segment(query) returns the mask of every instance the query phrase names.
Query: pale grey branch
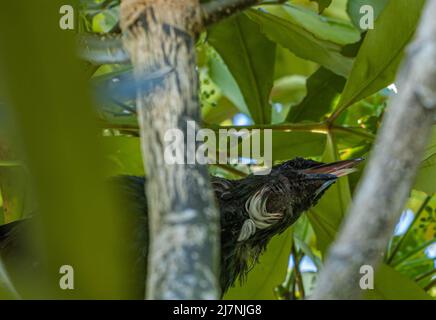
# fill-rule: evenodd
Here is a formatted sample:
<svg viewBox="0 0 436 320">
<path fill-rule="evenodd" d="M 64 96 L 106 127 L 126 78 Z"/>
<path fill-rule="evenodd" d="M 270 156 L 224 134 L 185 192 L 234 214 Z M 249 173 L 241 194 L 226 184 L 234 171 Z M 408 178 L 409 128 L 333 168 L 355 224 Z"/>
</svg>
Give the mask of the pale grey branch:
<svg viewBox="0 0 436 320">
<path fill-rule="evenodd" d="M 428 0 L 416 38 L 410 48 L 397 80 L 399 93 L 390 101 L 387 114 L 376 142 L 376 146 L 347 218 L 338 238 L 332 247 L 312 298 L 317 299 L 357 299 L 363 293 L 359 286 L 359 280 L 362 275 L 359 272 L 362 265 L 370 265 L 376 268 L 384 254 L 385 248 L 407 200 L 425 148 L 430 134 L 436 109 L 436 19 L 436 0 Z"/>
</svg>

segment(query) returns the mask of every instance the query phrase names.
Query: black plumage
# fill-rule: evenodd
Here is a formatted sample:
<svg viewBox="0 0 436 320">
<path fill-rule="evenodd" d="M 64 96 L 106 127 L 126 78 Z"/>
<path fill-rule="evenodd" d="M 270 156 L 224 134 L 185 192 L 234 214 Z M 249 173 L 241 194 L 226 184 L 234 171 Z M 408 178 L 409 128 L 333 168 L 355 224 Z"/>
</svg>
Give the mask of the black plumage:
<svg viewBox="0 0 436 320">
<path fill-rule="evenodd" d="M 344 161 L 328 164 L 300 158 L 296 158 L 273 167 L 270 173 L 266 175 L 257 175 L 251 174 L 245 178 L 237 180 L 230 180 L 218 177 L 211 178 L 221 216 L 221 267 L 220 282 L 223 293 L 233 285 L 238 278 L 244 279 L 250 269 L 254 265 L 272 237 L 283 232 L 294 223 L 306 210 L 315 205 L 322 195 L 339 177 L 354 171 L 354 167 L 359 163 L 360 159 Z M 122 197 L 126 207 L 135 214 L 138 220 L 135 224 L 134 236 L 135 242 L 131 247 L 137 257 L 137 264 L 133 267 L 135 283 L 141 284 L 138 292 L 143 293 L 146 271 L 146 261 L 148 250 L 148 216 L 146 195 L 144 189 L 145 177 L 121 176 L 111 178 L 111 183 Z M 17 222 L 0 227 L 0 252 L 6 264 L 10 261 L 16 261 L 22 247 L 19 243 L 20 234 L 24 232 L 24 225 L 30 222 Z"/>
</svg>

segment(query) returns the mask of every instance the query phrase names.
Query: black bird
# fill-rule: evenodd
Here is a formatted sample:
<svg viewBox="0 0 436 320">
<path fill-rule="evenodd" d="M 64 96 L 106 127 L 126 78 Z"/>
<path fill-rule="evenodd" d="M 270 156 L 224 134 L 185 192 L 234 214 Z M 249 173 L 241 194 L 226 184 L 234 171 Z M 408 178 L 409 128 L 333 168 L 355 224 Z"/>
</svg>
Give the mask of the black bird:
<svg viewBox="0 0 436 320">
<path fill-rule="evenodd" d="M 211 178 L 221 216 L 221 266 L 220 283 L 223 294 L 239 278 L 244 279 L 250 269 L 258 260 L 259 255 L 264 251 L 269 241 L 274 236 L 281 233 L 293 224 L 303 213 L 316 204 L 327 189 L 340 177 L 353 172 L 362 159 L 346 160 L 328 164 L 301 158 L 296 158 L 273 167 L 269 175 L 255 175 L 251 174 L 245 178 L 237 180 L 231 180 L 218 177 Z M 137 265 L 131 269 L 136 270 L 134 278 L 136 283 L 140 283 L 141 287 L 138 292 L 144 293 L 146 262 L 148 250 L 148 228 L 147 201 L 144 189 L 145 177 L 121 176 L 110 179 L 115 186 L 129 208 L 139 218 L 136 224 L 134 252 L 138 259 Z M 22 247 L 18 239 L 23 238 L 19 235 L 25 232 L 25 225 L 31 222 L 17 222 L 0 226 L 0 255 L 7 266 L 11 260 L 16 263 Z"/>
</svg>

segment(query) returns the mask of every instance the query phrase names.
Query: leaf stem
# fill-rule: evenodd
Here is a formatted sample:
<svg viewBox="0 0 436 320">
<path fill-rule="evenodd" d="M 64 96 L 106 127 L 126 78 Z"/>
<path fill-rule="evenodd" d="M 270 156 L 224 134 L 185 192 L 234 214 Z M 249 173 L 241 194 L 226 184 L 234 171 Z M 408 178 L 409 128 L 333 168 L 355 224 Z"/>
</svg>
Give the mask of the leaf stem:
<svg viewBox="0 0 436 320">
<path fill-rule="evenodd" d="M 7 160 L 0 160 L 0 167 L 12 167 L 23 166 L 23 163 L 19 161 Z"/>
<path fill-rule="evenodd" d="M 433 279 L 428 285 L 423 288 L 425 291 L 429 291 L 431 289 L 435 286 L 436 286 L 436 279 Z"/>
<path fill-rule="evenodd" d="M 325 123 L 303 124 L 294 124 L 285 123 L 281 124 L 266 125 L 261 124 L 242 126 L 236 126 L 232 125 L 228 126 L 223 126 L 207 124 L 204 124 L 204 127 L 217 131 L 220 129 L 246 129 L 250 130 L 257 129 L 265 130 L 266 129 L 270 129 L 274 131 L 285 132 L 290 132 L 294 131 L 299 132 L 309 132 L 323 134 L 328 134 L 328 128 Z"/>
<path fill-rule="evenodd" d="M 424 249 L 428 246 L 434 243 L 434 240 L 429 240 L 418 246 L 412 251 L 406 254 L 400 259 L 396 261 L 390 265 L 394 267 L 399 265 L 412 256 Z"/>
<path fill-rule="evenodd" d="M 375 136 L 369 132 L 365 131 L 360 131 L 355 128 L 347 127 L 336 125 L 329 126 L 328 122 L 318 122 L 320 123 L 298 124 L 287 123 L 275 124 L 260 124 L 241 126 L 232 125 L 224 126 L 213 124 L 203 123 L 201 127 L 217 131 L 221 129 L 227 130 L 232 129 L 240 130 L 245 129 L 251 130 L 258 129 L 262 130 L 269 129 L 276 132 L 308 132 L 326 135 L 331 131 L 338 131 L 347 133 L 362 137 L 371 141 L 375 140 Z M 138 125 L 134 124 L 119 122 L 115 123 L 107 120 L 108 119 L 100 119 L 101 124 L 105 128 L 124 130 L 139 130 Z"/>
<path fill-rule="evenodd" d="M 420 275 L 415 278 L 416 283 L 417 282 L 422 280 L 436 273 L 436 269 L 434 269 L 430 270 L 430 271 Z"/>
<path fill-rule="evenodd" d="M 261 0 L 214 0 L 201 5 L 201 11 L 203 23 L 204 27 L 206 27 L 219 22 L 222 20 L 256 5 L 261 5 L 282 4 L 288 0 L 263 1 Z"/>
<path fill-rule="evenodd" d="M 360 136 L 369 140 L 372 141 L 376 138 L 375 137 L 372 133 L 360 131 L 356 128 L 346 127 L 344 126 L 332 125 L 332 130 L 337 131 L 353 134 L 353 135 Z"/>
<path fill-rule="evenodd" d="M 299 267 L 300 261 L 298 255 L 298 253 L 295 247 L 295 241 L 292 246 L 292 254 L 294 258 L 294 270 L 296 282 L 298 286 L 299 291 L 303 300 L 305 299 L 305 291 L 302 276 Z"/>
<path fill-rule="evenodd" d="M 425 208 L 431 200 L 432 196 L 427 196 L 421 205 L 416 214 L 412 222 L 407 230 L 398 242 L 397 244 L 390 255 L 387 261 L 387 264 L 391 264 L 395 256 L 409 234 L 415 223 L 420 217 Z"/>
</svg>

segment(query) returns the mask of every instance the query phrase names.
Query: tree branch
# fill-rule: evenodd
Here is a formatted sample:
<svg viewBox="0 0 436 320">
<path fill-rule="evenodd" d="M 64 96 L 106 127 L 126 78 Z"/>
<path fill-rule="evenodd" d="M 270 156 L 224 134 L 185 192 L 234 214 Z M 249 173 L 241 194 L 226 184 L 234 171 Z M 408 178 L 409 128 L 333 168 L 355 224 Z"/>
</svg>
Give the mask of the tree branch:
<svg viewBox="0 0 436 320">
<path fill-rule="evenodd" d="M 200 123 L 200 105 L 198 95 L 198 76 L 196 69 L 195 34 L 201 24 L 199 0 L 122 0 L 121 5 L 121 25 L 124 36 L 124 44 L 131 58 L 136 79 L 141 79 L 151 70 L 169 67 L 174 70 L 153 90 L 145 90 L 141 85 L 137 89 L 137 108 L 142 148 L 142 155 L 147 177 L 146 186 L 149 218 L 150 242 L 148 258 L 147 281 L 147 299 L 216 299 L 220 296 L 219 283 L 219 213 L 216 207 L 207 167 L 199 164 L 171 164 L 166 162 L 166 134 L 174 129 L 181 130 L 186 137 L 191 130 L 190 123 Z M 177 144 L 177 151 L 192 153 L 184 140 Z"/>
<path fill-rule="evenodd" d="M 215 0 L 210 2 L 202 4 L 201 7 L 203 23 L 204 26 L 208 26 L 215 23 L 220 21 L 232 15 L 242 11 L 252 6 L 260 4 L 263 1 L 259 0 Z"/>
<path fill-rule="evenodd" d="M 361 265 L 370 265 L 376 268 L 380 261 L 395 225 L 399 218 L 410 191 L 431 131 L 436 110 L 436 19 L 436 0 L 429 0 L 423 15 L 421 25 L 418 30 L 417 37 L 410 48 L 398 78 L 399 92 L 390 102 L 389 108 L 376 143 L 375 150 L 366 171 L 347 219 L 337 240 L 331 249 L 324 268 L 321 273 L 313 299 L 355 299 L 361 297 L 362 291 L 359 286 Z"/>
</svg>

